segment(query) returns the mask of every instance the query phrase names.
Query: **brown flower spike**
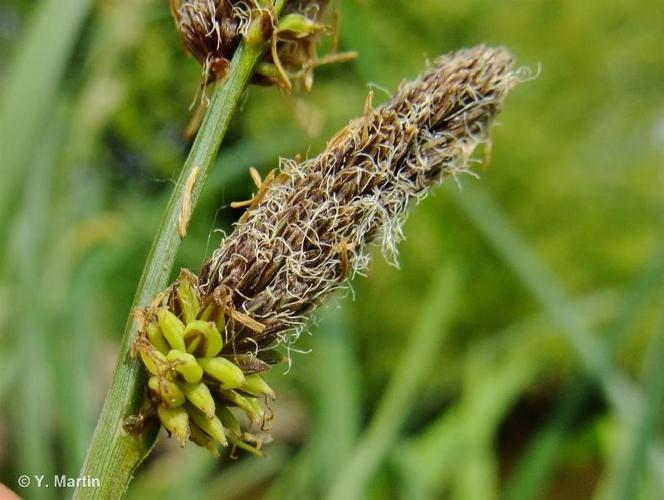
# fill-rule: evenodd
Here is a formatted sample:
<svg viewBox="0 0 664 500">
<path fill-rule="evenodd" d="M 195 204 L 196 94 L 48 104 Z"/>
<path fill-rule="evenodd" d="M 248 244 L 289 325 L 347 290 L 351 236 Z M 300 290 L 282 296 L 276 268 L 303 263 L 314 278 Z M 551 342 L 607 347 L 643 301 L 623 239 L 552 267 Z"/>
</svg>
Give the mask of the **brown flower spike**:
<svg viewBox="0 0 664 500">
<path fill-rule="evenodd" d="M 192 55 L 203 65 L 204 79 L 203 85 L 219 79 L 223 79 L 229 66 L 232 57 L 240 41 L 242 36 L 246 34 L 251 18 L 254 2 L 250 0 L 170 0 L 171 12 L 185 48 Z"/>
<path fill-rule="evenodd" d="M 200 278 L 200 291 L 205 296 L 220 295 L 231 308 L 251 316 L 265 327 L 260 333 L 240 323 L 229 335 L 238 350 L 264 349 L 285 338 L 284 333 L 301 330 L 310 311 L 343 283 L 346 278 L 364 270 L 369 262 L 368 243 L 379 239 L 387 259 L 395 263 L 397 242 L 402 238 L 402 226 L 411 201 L 421 199 L 444 178 L 466 170 L 469 157 L 478 144 L 487 139 L 490 123 L 501 107 L 505 97 L 518 80 L 512 69 L 512 58 L 506 50 L 481 47 L 439 58 L 431 69 L 416 81 L 402 84 L 390 103 L 371 111 L 369 102 L 365 116 L 352 122 L 332 139 L 322 154 L 305 162 L 283 161 L 280 173 L 270 175 L 231 234 L 203 267 Z"/>
<path fill-rule="evenodd" d="M 329 63 L 346 61 L 355 57 L 355 53 L 331 54 L 318 59 L 316 49 L 323 35 L 335 33 L 336 27 L 325 23 L 326 0 L 290 0 L 284 10 L 284 15 L 276 22 L 270 9 L 257 0 L 170 0 L 171 12 L 186 51 L 196 58 L 203 67 L 202 87 L 224 79 L 233 56 L 242 38 L 247 36 L 252 22 L 260 20 L 260 31 L 264 41 L 271 40 L 271 49 L 258 67 L 253 79 L 254 83 L 265 85 L 277 85 L 288 92 L 292 89 L 292 81 L 302 81 L 307 91 L 312 87 L 314 67 Z"/>
<path fill-rule="evenodd" d="M 269 43 L 270 47 L 255 69 L 251 83 L 266 86 L 277 86 L 288 94 L 295 86 L 310 90 L 313 84 L 314 70 L 318 66 L 352 60 L 357 55 L 353 52 L 336 53 L 337 15 L 326 16 L 327 0 L 289 0 L 280 18 L 276 21 L 272 2 L 261 0 L 170 0 L 171 11 L 176 27 L 186 51 L 198 60 L 202 67 L 200 103 L 184 133 L 186 139 L 191 139 L 201 124 L 208 102 L 205 90 L 208 85 L 225 79 L 233 56 L 242 38 L 253 44 Z M 317 49 L 324 35 L 335 35 L 331 53 L 318 58 Z M 328 24 L 325 17 L 333 17 L 333 24 Z"/>
<path fill-rule="evenodd" d="M 274 394 L 256 374 L 280 359 L 273 349 L 281 344 L 290 345 L 306 325 L 310 312 L 353 276 L 365 272 L 370 260 L 370 242 L 379 242 L 386 258 L 396 264 L 397 244 L 403 237 L 402 228 L 410 206 L 423 198 L 444 179 L 468 171 L 469 160 L 476 147 L 489 139 L 489 127 L 511 89 L 521 80 L 506 49 L 479 47 L 442 56 L 416 81 L 403 83 L 388 103 L 374 110 L 368 97 L 364 116 L 355 120 L 333 137 L 319 156 L 302 162 L 283 160 L 279 171 L 269 174 L 234 229 L 204 265 L 198 278 L 186 272 L 144 314 L 144 326 L 136 346 L 152 376 L 150 390 L 163 424 L 180 439 L 210 446 L 214 441 L 254 449 L 260 437 L 239 429 L 242 418 L 265 430 L 270 415 L 267 400 Z M 211 364 L 228 367 L 227 372 L 211 371 Z M 237 374 L 230 385 L 225 373 Z"/>
</svg>

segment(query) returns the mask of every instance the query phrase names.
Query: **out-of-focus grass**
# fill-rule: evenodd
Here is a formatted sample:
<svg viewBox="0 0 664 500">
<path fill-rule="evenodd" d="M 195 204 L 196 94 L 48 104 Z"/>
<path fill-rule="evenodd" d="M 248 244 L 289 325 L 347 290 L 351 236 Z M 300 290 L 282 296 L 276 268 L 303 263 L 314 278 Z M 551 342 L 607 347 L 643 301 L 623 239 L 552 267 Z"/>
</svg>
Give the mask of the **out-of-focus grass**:
<svg viewBox="0 0 664 500">
<path fill-rule="evenodd" d="M 543 488 L 552 471 L 556 461 L 560 455 L 561 441 L 586 402 L 591 396 L 596 384 L 590 379 L 585 379 L 559 400 L 556 411 L 545 428 L 540 431 L 521 460 L 506 489 L 505 498 L 516 500 L 534 499 Z M 661 286 L 661 278 L 664 273 L 664 246 L 660 247 L 639 277 L 637 277 L 620 304 L 619 309 L 606 334 L 606 340 L 611 352 L 615 353 L 618 346 L 623 345 L 629 332 L 653 289 Z"/>
<path fill-rule="evenodd" d="M 0 150 L 3 156 L 2 179 L 0 186 L 0 228 L 7 228 L 8 216 L 26 178 L 25 173 L 35 151 L 35 143 L 39 143 L 53 109 L 59 85 L 86 16 L 93 2 L 89 0 L 48 0 L 40 3 L 23 38 L 14 53 L 3 84 L 0 99 Z M 0 235 L 6 239 L 5 229 L 0 229 Z"/>
<path fill-rule="evenodd" d="M 384 460 L 388 452 L 398 438 L 399 433 L 409 415 L 409 411 L 418 399 L 420 388 L 426 380 L 426 375 L 432 370 L 437 353 L 443 344 L 453 312 L 457 288 L 457 277 L 451 269 L 447 268 L 443 272 L 439 271 L 435 277 L 413 330 L 412 337 L 404 351 L 403 356 L 394 370 L 390 381 L 370 423 L 332 484 L 330 494 L 326 497 L 332 500 L 362 498 L 369 482 Z"/>
<path fill-rule="evenodd" d="M 641 413 L 640 407 L 643 403 L 643 396 L 615 367 L 606 348 L 590 329 L 585 320 L 578 313 L 562 287 L 526 243 L 484 191 L 467 186 L 464 192 L 454 192 L 455 199 L 466 212 L 478 228 L 501 255 L 547 311 L 553 321 L 557 323 L 586 368 L 601 384 L 610 402 L 623 419 L 631 421 Z"/>
<path fill-rule="evenodd" d="M 657 393 L 654 402 L 649 402 L 637 386 L 617 370 L 606 347 L 591 330 L 584 319 L 579 316 L 572 303 L 554 277 L 529 249 L 527 244 L 483 191 L 468 186 L 463 196 L 456 194 L 455 198 L 480 230 L 538 299 L 551 316 L 552 320 L 557 323 L 589 373 L 598 381 L 607 399 L 627 427 L 644 428 L 647 436 L 651 420 L 659 410 Z M 648 450 L 651 456 L 649 463 L 653 478 L 661 478 L 664 472 L 657 457 L 661 452 L 662 444 L 660 439 L 653 439 L 652 448 Z M 641 451 L 647 453 L 646 449 L 638 450 L 641 435 L 637 434 L 634 455 Z M 652 392 L 659 391 L 658 386 L 653 385 Z M 630 476 L 625 482 L 633 481 Z M 628 492 L 631 486 L 625 486 Z"/>
<path fill-rule="evenodd" d="M 59 287 L 61 283 L 48 283 L 44 278 L 41 267 L 36 263 L 48 261 L 48 242 L 53 235 L 47 222 L 43 217 L 53 201 L 49 186 L 55 180 L 57 163 L 55 156 L 61 131 L 57 126 L 45 138 L 45 143 L 33 161 L 33 174 L 25 186 L 25 191 L 10 234 L 7 257 L 1 273 L 6 276 L 7 292 L 13 299 L 4 327 L 10 332 L 22 332 L 9 340 L 13 345 L 14 352 L 22 371 L 27 367 L 40 367 L 30 376 L 17 376 L 12 385 L 10 404 L 16 432 L 16 439 L 12 447 L 16 470 L 24 474 L 52 476 L 56 469 L 53 449 L 42 447 L 51 437 L 54 402 L 51 377 L 54 372 L 54 355 L 48 329 L 51 318 L 49 310 L 43 299 L 35 299 L 34 288 L 40 289 L 46 286 Z M 33 498 L 54 498 L 55 491 L 33 486 L 27 491 Z M 53 116 L 54 123 L 58 123 L 58 116 Z"/>
<path fill-rule="evenodd" d="M 277 444 L 269 452 L 265 458 L 252 457 L 238 463 L 206 484 L 202 498 L 212 500 L 217 499 L 222 492 L 228 499 L 251 497 L 254 491 L 260 491 L 261 487 L 272 478 L 278 476 L 280 471 L 288 464 L 289 454 L 284 448 Z M 182 491 L 185 495 L 190 492 Z"/>
<path fill-rule="evenodd" d="M 326 307 L 316 328 L 317 333 L 310 343 L 310 351 L 306 358 L 299 361 L 297 356 L 294 361 L 317 367 L 312 378 L 302 380 L 312 401 L 314 428 L 306 445 L 284 466 L 281 474 L 268 490 L 266 499 L 321 497 L 330 487 L 347 460 L 350 452 L 359 435 L 360 419 L 359 393 L 361 386 L 361 369 L 352 351 L 352 341 L 350 337 L 348 315 L 342 308 L 345 301 L 336 301 Z"/>
<path fill-rule="evenodd" d="M 645 403 L 640 419 L 627 429 L 624 448 L 618 450 L 615 466 L 609 469 L 607 480 L 608 497 L 621 500 L 626 500 L 639 497 L 639 491 L 646 491 L 639 488 L 640 482 L 649 468 L 645 467 L 650 449 L 658 437 L 658 424 L 661 420 L 661 413 L 664 406 L 664 367 L 661 362 L 664 357 L 664 334 L 660 325 L 651 343 L 652 347 L 647 358 L 643 379 L 643 385 L 645 396 Z M 663 489 L 655 490 L 653 487 L 649 496 L 661 497 L 664 493 Z M 654 475 L 659 472 L 655 468 Z M 661 479 L 660 475 L 655 479 Z"/>
<path fill-rule="evenodd" d="M 360 403 L 359 393 L 361 389 L 360 369 L 353 351 L 348 314 L 344 309 L 329 309 L 317 329 L 318 335 L 312 346 L 312 362 L 319 367 L 312 389 L 315 395 L 317 411 L 316 432 L 312 439 L 315 444 L 317 469 L 315 469 L 316 483 L 319 494 L 329 489 L 349 458 L 360 433 Z"/>
<path fill-rule="evenodd" d="M 137 480 L 131 483 L 127 495 L 127 499 L 139 499 L 149 497 L 154 497 L 162 499 L 174 499 L 191 497 L 201 498 L 206 486 L 206 482 L 215 466 L 215 459 L 209 454 L 199 454 L 188 448 L 181 451 L 183 455 L 171 454 L 157 458 L 144 472 Z"/>
<path fill-rule="evenodd" d="M 498 355 L 490 346 L 479 346 L 468 355 L 463 382 L 463 392 L 458 403 L 418 435 L 399 446 L 400 451 L 395 453 L 394 460 L 399 465 L 404 498 L 435 498 L 441 491 L 452 490 L 456 498 L 497 498 L 499 490 L 497 464 L 491 452 L 494 436 L 509 407 L 537 373 L 538 358 L 532 355 L 532 348 L 527 344 Z"/>
</svg>

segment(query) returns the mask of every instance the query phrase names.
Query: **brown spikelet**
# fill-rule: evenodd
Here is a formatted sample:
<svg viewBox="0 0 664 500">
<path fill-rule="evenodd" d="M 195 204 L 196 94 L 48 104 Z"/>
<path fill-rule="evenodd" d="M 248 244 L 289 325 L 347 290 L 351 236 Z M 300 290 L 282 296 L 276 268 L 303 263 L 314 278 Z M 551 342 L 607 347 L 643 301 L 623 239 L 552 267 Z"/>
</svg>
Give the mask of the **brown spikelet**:
<svg viewBox="0 0 664 500">
<path fill-rule="evenodd" d="M 478 47 L 439 58 L 431 68 L 417 80 L 402 84 L 389 103 L 373 111 L 368 104 L 365 116 L 353 121 L 332 139 L 323 153 L 302 163 L 284 160 L 280 171 L 260 201 L 245 213 L 231 234 L 203 267 L 200 278 L 200 291 L 203 296 L 222 295 L 227 305 L 252 317 L 265 327 L 260 333 L 237 321 L 226 334 L 238 351 L 254 348 L 266 348 L 286 339 L 284 334 L 299 330 L 306 321 L 306 315 L 349 277 L 364 271 L 369 263 L 368 242 L 379 241 L 387 260 L 396 263 L 396 244 L 403 238 L 402 229 L 409 205 L 427 195 L 431 188 L 445 178 L 466 170 L 470 156 L 478 144 L 487 140 L 490 123 L 501 107 L 506 95 L 519 80 L 512 68 L 512 58 L 506 50 Z"/>
<path fill-rule="evenodd" d="M 231 58 L 248 26 L 253 1 L 247 0 L 170 0 L 172 13 L 176 26 L 186 50 L 202 64 L 204 69 L 204 84 L 208 83 L 224 77 L 228 68 Z"/>
<path fill-rule="evenodd" d="M 203 67 L 202 87 L 225 77 L 232 58 L 243 36 L 247 36 L 251 22 L 260 19 L 261 40 L 267 41 L 271 39 L 271 47 L 253 77 L 253 82 L 262 85 L 277 85 L 290 92 L 293 83 L 303 82 L 305 88 L 310 90 L 313 80 L 313 69 L 319 65 L 345 61 L 353 58 L 355 53 L 331 54 L 318 59 L 316 48 L 324 34 L 336 34 L 336 27 L 324 21 L 327 0 L 290 0 L 284 8 L 283 15 L 278 21 L 273 18 L 273 12 L 268 8 L 261 8 L 256 0 L 170 0 L 171 12 L 186 51 L 198 60 Z"/>
<path fill-rule="evenodd" d="M 334 35 L 336 41 L 338 18 L 336 9 L 330 17 L 325 15 L 327 0 L 291 0 L 286 3 L 281 17 L 277 20 L 274 6 L 269 2 L 264 5 L 256 0 L 170 0 L 171 11 L 176 27 L 186 51 L 199 61 L 202 67 L 200 103 L 184 132 L 186 138 L 191 140 L 200 126 L 209 102 L 205 90 L 209 84 L 224 80 L 230 67 L 230 62 L 243 37 L 252 45 L 269 47 L 252 74 L 252 83 L 265 86 L 277 86 L 288 94 L 295 86 L 310 90 L 313 85 L 314 68 L 323 65 L 347 61 L 356 57 L 354 52 L 337 53 L 335 41 L 331 53 L 318 57 L 317 48 L 324 35 Z M 325 19 L 332 17 L 332 25 Z"/>
</svg>

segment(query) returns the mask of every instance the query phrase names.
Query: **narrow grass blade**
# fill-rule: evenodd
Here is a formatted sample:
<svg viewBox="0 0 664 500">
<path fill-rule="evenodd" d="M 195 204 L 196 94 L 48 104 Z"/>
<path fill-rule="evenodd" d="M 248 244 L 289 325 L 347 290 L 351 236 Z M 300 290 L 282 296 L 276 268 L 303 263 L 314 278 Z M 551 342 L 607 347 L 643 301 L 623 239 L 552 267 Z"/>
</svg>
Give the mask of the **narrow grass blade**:
<svg viewBox="0 0 664 500">
<path fill-rule="evenodd" d="M 563 439 L 574 419 L 581 411 L 584 403 L 592 393 L 595 385 L 591 380 L 583 379 L 571 392 L 567 393 L 558 405 L 556 412 L 543 430 L 538 433 L 520 461 L 508 485 L 504 496 L 505 500 L 524 500 L 540 498 L 547 481 L 553 472 L 553 468 L 559 456 Z"/>
<path fill-rule="evenodd" d="M 617 314 L 608 329 L 606 336 L 608 344 L 613 351 L 618 351 L 622 343 L 626 338 L 629 330 L 638 319 L 643 307 L 655 291 L 662 288 L 664 281 L 664 241 L 662 241 L 650 261 L 628 289 L 627 294 L 619 306 Z"/>
<path fill-rule="evenodd" d="M 538 312 L 488 336 L 470 352 L 471 356 L 480 347 L 487 359 L 499 359 L 507 355 L 507 359 L 498 367 L 491 366 L 491 372 L 475 382 L 475 391 L 465 391 L 460 401 L 452 406 L 433 423 L 419 434 L 397 446 L 392 458 L 400 473 L 405 493 L 403 498 L 434 498 L 433 491 L 444 491 L 451 488 L 459 468 L 464 467 L 465 461 L 459 457 L 469 456 L 464 450 L 468 447 L 465 435 L 495 435 L 496 430 L 514 401 L 537 374 L 537 368 L 543 364 L 534 353 L 541 353 L 550 335 L 542 335 L 542 331 L 548 332 L 548 316 Z M 596 324 L 608 319 L 616 308 L 617 298 L 615 292 L 599 292 L 577 300 L 578 306 Z M 462 417 L 462 407 L 465 415 L 482 415 L 478 428 L 471 428 L 467 419 Z M 468 360 L 450 365 L 447 369 L 459 372 Z M 464 388 L 472 381 L 467 376 Z M 521 366 L 525 360 L 527 365 Z"/>
<path fill-rule="evenodd" d="M 504 497 L 508 500 L 534 500 L 540 496 L 558 458 L 562 441 L 566 431 L 580 412 L 585 401 L 589 399 L 595 387 L 593 380 L 583 380 L 562 398 L 553 417 L 543 430 L 537 435 L 519 463 L 505 491 Z M 609 348 L 614 353 L 627 335 L 629 329 L 637 318 L 652 289 L 661 283 L 664 275 L 664 245 L 662 245 L 651 262 L 634 282 L 620 306 L 617 314 L 608 329 L 606 337 Z"/>
<path fill-rule="evenodd" d="M 63 324 L 57 332 L 57 342 L 52 342 L 56 368 L 55 391 L 59 402 L 57 406 L 59 429 L 61 440 L 64 472 L 70 477 L 76 477 L 84 458 L 88 443 L 94 430 L 95 416 L 91 403 L 93 386 L 90 374 L 94 372 L 91 362 L 91 346 L 95 346 L 99 340 L 95 320 L 97 311 L 98 289 L 100 281 L 97 265 L 98 261 L 93 258 L 84 263 L 77 271 L 74 281 L 69 283 L 66 292 L 68 299 L 77 307 L 63 316 Z M 62 279 L 73 278 L 64 271 Z"/>
<path fill-rule="evenodd" d="M 411 339 L 378 407 L 375 416 L 334 483 L 333 487 L 327 498 L 331 500 L 349 500 L 361 498 L 368 482 L 384 460 L 387 454 L 398 438 L 399 433 L 418 395 L 418 391 L 426 376 L 430 374 L 441 344 L 447 333 L 457 288 L 457 279 L 455 273 L 449 269 L 437 275 L 423 307 L 420 319 L 413 332 Z"/>
<path fill-rule="evenodd" d="M 572 303 L 557 280 L 539 259 L 526 242 L 484 191 L 467 184 L 461 194 L 458 189 L 450 190 L 458 204 L 472 220 L 477 228 L 487 239 L 548 312 L 552 320 L 559 326 L 586 369 L 600 380 L 609 399 L 622 415 L 634 417 L 634 402 L 641 399 L 630 382 L 617 372 L 607 352 L 585 322 L 577 313 Z"/>
<path fill-rule="evenodd" d="M 418 435 L 407 440 L 398 446 L 393 458 L 408 489 L 426 498 L 435 497 L 434 492 L 452 489 L 462 498 L 491 498 L 497 490 L 495 468 L 491 457 L 496 431 L 513 402 L 536 375 L 541 364 L 537 356 L 533 356 L 530 344 L 524 342 L 517 348 L 510 344 L 502 347 L 498 353 L 491 343 L 478 344 L 470 353 L 464 367 L 463 393 L 460 400 Z M 478 474 L 485 478 L 478 483 L 475 478 Z"/>
<path fill-rule="evenodd" d="M 46 137 L 31 164 L 31 175 L 25 187 L 25 192 L 8 241 L 8 259 L 4 264 L 10 298 L 8 316 L 9 331 L 15 335 L 16 353 L 20 369 L 11 389 L 10 402 L 16 478 L 19 474 L 36 475 L 52 478 L 55 471 L 55 458 L 50 444 L 51 438 L 53 409 L 52 388 L 50 380 L 53 373 L 52 357 L 48 347 L 49 342 L 48 327 L 50 323 L 47 310 L 37 292 L 45 286 L 41 265 L 44 260 L 43 249 L 48 248 L 48 222 L 44 216 L 49 210 L 51 199 L 50 192 L 56 163 L 55 158 L 59 137 L 57 133 L 58 127 L 54 127 Z M 39 488 L 34 483 L 18 493 L 37 499 L 54 498 L 55 489 Z"/>
<path fill-rule="evenodd" d="M 280 471 L 288 461 L 289 455 L 285 448 L 275 445 L 266 450 L 266 456 L 261 458 L 257 457 L 249 457 L 230 467 L 207 484 L 201 498 L 212 500 L 222 498 L 226 499 L 249 498 L 249 493 Z"/>
<path fill-rule="evenodd" d="M 316 374 L 307 380 L 307 392 L 313 394 L 316 411 L 312 434 L 305 445 L 280 474 L 279 478 L 271 487 L 265 499 L 284 500 L 320 497 L 321 493 L 327 490 L 345 463 L 359 432 L 360 417 L 359 410 L 359 369 L 352 354 L 347 313 L 344 308 L 337 309 L 333 304 L 328 306 L 322 314 L 311 345 L 312 352 L 304 361 L 313 365 L 306 372 Z"/>
<path fill-rule="evenodd" d="M 9 216 L 9 211 L 16 199 L 14 194 L 19 193 L 36 145 L 41 142 L 40 135 L 47 123 L 62 75 L 93 0 L 43 0 L 37 7 L 24 37 L 17 44 L 4 83 L 3 91 L 0 97 L 0 150 L 2 154 L 0 193 L 0 237 L 6 237 L 5 230 Z"/>
<path fill-rule="evenodd" d="M 664 406 L 664 354 L 664 328 L 660 327 L 658 333 L 652 341 L 647 359 L 643 385 L 645 394 L 645 405 L 644 410 L 639 421 L 627 428 L 626 445 L 616 460 L 615 465 L 607 474 L 609 485 L 607 498 L 614 500 L 630 500 L 638 497 L 638 486 L 645 470 L 644 465 L 646 461 L 648 448 L 654 442 Z M 664 495 L 664 491 L 659 490 L 658 498 Z"/>
<path fill-rule="evenodd" d="M 317 487 L 326 492 L 339 471 L 342 469 L 357 438 L 360 424 L 359 397 L 359 369 L 353 356 L 349 333 L 349 326 L 346 310 L 329 307 L 318 327 L 314 342 L 312 355 L 317 368 L 315 371 L 314 392 L 318 406 L 315 438 L 317 450 L 316 464 L 318 468 L 316 479 Z"/>
<path fill-rule="evenodd" d="M 494 247 L 525 285 L 540 302 L 576 352 L 584 368 L 598 381 L 607 399 L 621 419 L 630 424 L 641 418 L 644 402 L 643 395 L 635 385 L 617 370 L 611 359 L 608 351 L 577 312 L 562 286 L 537 256 L 499 208 L 484 191 L 466 184 L 462 195 L 457 188 L 450 190 L 459 206 L 465 211 L 477 228 Z M 651 467 L 657 469 L 658 461 L 650 460 Z M 657 470 L 657 474 L 663 473 Z"/>
<path fill-rule="evenodd" d="M 540 366 L 537 357 L 532 355 L 528 348 L 507 353 L 503 361 L 494 365 L 491 361 L 491 357 L 482 352 L 480 346 L 479 353 L 471 352 L 470 368 L 467 372 L 464 383 L 465 390 L 464 403 L 461 409 L 461 426 L 456 428 L 455 432 L 461 432 L 465 440 L 461 457 L 451 457 L 457 464 L 458 469 L 453 486 L 456 498 L 475 498 L 490 499 L 499 497 L 498 472 L 497 459 L 494 454 L 496 434 L 503 419 L 515 401 L 538 374 Z M 430 482 L 435 484 L 440 471 L 430 467 L 429 476 Z M 426 469 L 428 464 L 436 462 L 435 458 L 430 462 L 421 460 L 422 468 Z"/>
</svg>

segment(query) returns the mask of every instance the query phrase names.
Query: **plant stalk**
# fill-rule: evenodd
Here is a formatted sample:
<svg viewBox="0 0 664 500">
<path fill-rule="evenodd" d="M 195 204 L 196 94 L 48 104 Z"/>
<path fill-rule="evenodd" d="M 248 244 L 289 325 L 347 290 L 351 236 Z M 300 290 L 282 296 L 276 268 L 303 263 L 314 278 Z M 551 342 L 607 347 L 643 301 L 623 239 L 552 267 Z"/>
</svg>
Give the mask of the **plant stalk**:
<svg viewBox="0 0 664 500">
<path fill-rule="evenodd" d="M 192 213 L 233 115 L 258 62 L 264 53 L 265 45 L 252 45 L 242 42 L 232 60 L 227 79 L 214 88 L 209 108 L 169 200 L 145 264 L 132 306 L 132 311 L 146 307 L 167 285 L 182 238 L 180 228 L 188 217 L 182 215 Z M 154 446 L 159 430 L 156 422 L 137 434 L 130 434 L 124 428 L 125 418 L 139 414 L 144 400 L 145 375 L 140 361 L 131 355 L 131 349 L 137 334 L 137 324 L 131 314 L 126 325 L 119 356 L 109 390 L 79 477 L 99 480 L 99 487 L 92 488 L 78 487 L 73 495 L 75 499 L 122 498 L 136 469 Z M 281 12 L 285 0 L 276 0 L 272 9 L 276 17 Z"/>
</svg>

